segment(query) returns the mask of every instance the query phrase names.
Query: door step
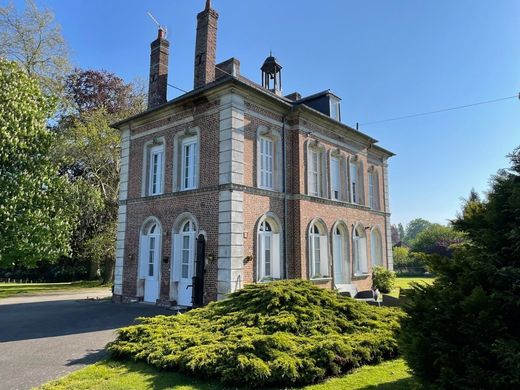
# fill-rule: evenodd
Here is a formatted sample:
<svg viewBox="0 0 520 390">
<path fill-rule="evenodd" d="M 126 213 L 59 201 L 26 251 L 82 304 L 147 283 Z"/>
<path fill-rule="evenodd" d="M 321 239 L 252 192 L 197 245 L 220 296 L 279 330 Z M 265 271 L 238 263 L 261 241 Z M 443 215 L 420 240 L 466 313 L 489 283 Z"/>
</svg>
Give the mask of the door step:
<svg viewBox="0 0 520 390">
<path fill-rule="evenodd" d="M 335 285 L 336 290 L 342 295 L 344 295 L 349 296 L 353 298 L 357 295 L 358 291 L 356 285 L 352 284 L 337 284 L 339 285 Z"/>
</svg>

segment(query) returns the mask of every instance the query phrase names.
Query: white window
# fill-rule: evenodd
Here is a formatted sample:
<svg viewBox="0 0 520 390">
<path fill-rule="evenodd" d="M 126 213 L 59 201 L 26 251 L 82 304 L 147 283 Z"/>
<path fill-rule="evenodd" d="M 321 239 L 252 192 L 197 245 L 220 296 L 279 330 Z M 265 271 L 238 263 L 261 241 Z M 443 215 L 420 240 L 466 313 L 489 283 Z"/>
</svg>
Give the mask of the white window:
<svg viewBox="0 0 520 390">
<path fill-rule="evenodd" d="M 375 210 L 379 210 L 379 189 L 378 176 L 377 172 L 373 171 L 369 172 L 368 176 L 369 194 L 369 207 Z"/>
<path fill-rule="evenodd" d="M 149 184 L 148 195 L 152 196 L 154 195 L 158 195 L 163 193 L 163 161 L 164 149 L 162 145 L 156 146 L 150 149 L 149 172 Z"/>
<path fill-rule="evenodd" d="M 186 190 L 195 189 L 197 186 L 197 180 L 198 156 L 198 144 L 197 137 L 191 137 L 183 140 L 182 143 L 182 172 L 181 189 Z"/>
<path fill-rule="evenodd" d="M 338 99 L 330 97 L 330 117 L 338 121 L 342 120 L 341 119 L 340 112 L 340 102 Z"/>
<path fill-rule="evenodd" d="M 320 157 L 320 152 L 314 149 L 310 149 L 309 156 L 309 194 L 313 196 L 321 196 L 321 176 L 320 172 L 321 170 Z"/>
<path fill-rule="evenodd" d="M 350 191 L 351 195 L 351 202 L 354 203 L 358 203 L 358 170 L 357 163 L 352 161 L 351 160 L 350 167 L 350 179 L 351 187 Z"/>
<path fill-rule="evenodd" d="M 257 255 L 259 271 L 259 280 L 264 281 L 281 278 L 280 247 L 280 234 L 274 231 L 273 232 L 273 227 L 277 227 L 274 221 L 270 220 L 264 220 L 260 225 L 258 231 L 258 253 Z"/>
<path fill-rule="evenodd" d="M 340 166 L 340 162 L 339 158 L 335 157 L 331 157 L 330 163 L 331 185 L 331 198 L 334 200 L 340 200 L 341 195 L 341 189 Z"/>
<path fill-rule="evenodd" d="M 347 255 L 347 245 L 345 232 L 347 232 L 346 226 L 342 225 L 335 228 L 332 237 L 332 245 L 334 281 L 335 285 L 345 284 L 350 283 L 350 277 L 349 268 L 350 268 Z"/>
<path fill-rule="evenodd" d="M 265 137 L 261 137 L 260 140 L 260 187 L 268 189 L 273 189 L 273 173 L 274 171 L 273 140 L 269 138 Z"/>
<path fill-rule="evenodd" d="M 366 236 L 363 226 L 358 226 L 354 229 L 353 236 L 354 262 L 354 270 L 355 274 L 364 274 L 368 273 L 367 247 L 367 243 Z"/>
<path fill-rule="evenodd" d="M 330 272 L 328 250 L 328 246 L 327 237 L 323 228 L 320 228 L 317 224 L 313 224 L 310 229 L 309 234 L 310 273 L 310 277 L 314 279 L 319 278 L 326 278 L 330 276 Z"/>
<path fill-rule="evenodd" d="M 372 230 L 371 235 L 371 252 L 372 266 L 383 266 L 383 259 L 382 240 L 380 231 L 377 228 Z"/>
</svg>

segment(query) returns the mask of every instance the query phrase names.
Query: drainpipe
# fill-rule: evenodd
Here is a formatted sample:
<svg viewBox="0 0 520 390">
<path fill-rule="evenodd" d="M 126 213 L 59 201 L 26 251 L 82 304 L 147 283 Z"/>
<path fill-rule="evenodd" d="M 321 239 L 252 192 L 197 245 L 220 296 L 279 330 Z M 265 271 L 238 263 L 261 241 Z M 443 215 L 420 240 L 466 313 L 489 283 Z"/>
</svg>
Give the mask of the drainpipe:
<svg viewBox="0 0 520 390">
<path fill-rule="evenodd" d="M 287 223 L 288 219 L 288 207 L 287 184 L 287 176 L 286 155 L 287 149 L 286 145 L 285 124 L 287 115 L 283 115 L 282 120 L 282 176 L 283 188 L 284 200 L 283 209 L 284 207 L 283 216 L 284 243 L 283 246 L 284 272 L 286 280 L 288 278 L 288 274 L 289 268 L 287 255 L 288 237 L 288 227 Z"/>
</svg>

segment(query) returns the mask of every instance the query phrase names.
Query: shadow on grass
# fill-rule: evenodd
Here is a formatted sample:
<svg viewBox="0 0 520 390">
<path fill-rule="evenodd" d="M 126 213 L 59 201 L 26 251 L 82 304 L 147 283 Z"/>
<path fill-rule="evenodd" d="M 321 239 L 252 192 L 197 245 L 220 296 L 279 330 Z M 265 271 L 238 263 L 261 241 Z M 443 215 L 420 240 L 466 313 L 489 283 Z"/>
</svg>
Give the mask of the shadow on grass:
<svg viewBox="0 0 520 390">
<path fill-rule="evenodd" d="M 395 381 L 376 385 L 365 386 L 360 390 L 412 390 L 419 389 L 417 383 L 414 379 L 410 378 L 400 379 Z"/>
</svg>

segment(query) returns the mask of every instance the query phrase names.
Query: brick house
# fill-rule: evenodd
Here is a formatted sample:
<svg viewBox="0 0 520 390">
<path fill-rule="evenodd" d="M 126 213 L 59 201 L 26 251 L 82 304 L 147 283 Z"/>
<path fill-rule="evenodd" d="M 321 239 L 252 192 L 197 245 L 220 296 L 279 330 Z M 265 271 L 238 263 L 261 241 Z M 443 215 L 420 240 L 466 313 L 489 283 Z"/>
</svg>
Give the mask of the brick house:
<svg viewBox="0 0 520 390">
<path fill-rule="evenodd" d="M 186 306 L 199 305 L 219 299 L 247 284 L 285 278 L 308 278 L 321 287 L 347 291 L 371 288 L 371 267 L 380 264 L 392 270 L 387 171 L 387 161 L 393 154 L 377 145 L 376 140 L 342 123 L 339 98 L 328 90 L 303 98 L 297 92 L 284 96 L 282 92 L 282 67 L 274 56 L 269 56 L 261 68 L 261 84 L 257 84 L 240 75 L 240 62 L 233 58 L 216 65 L 217 13 L 207 0 L 205 9 L 197 16 L 194 89 L 170 101 L 166 99 L 169 45 L 161 29 L 151 48 L 148 110 L 114 125 L 122 133 L 121 178 L 114 295 L 114 301 L 144 300 L 148 302 Z"/>
</svg>

